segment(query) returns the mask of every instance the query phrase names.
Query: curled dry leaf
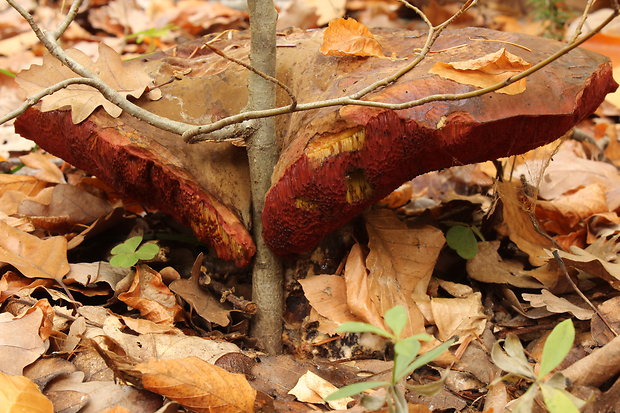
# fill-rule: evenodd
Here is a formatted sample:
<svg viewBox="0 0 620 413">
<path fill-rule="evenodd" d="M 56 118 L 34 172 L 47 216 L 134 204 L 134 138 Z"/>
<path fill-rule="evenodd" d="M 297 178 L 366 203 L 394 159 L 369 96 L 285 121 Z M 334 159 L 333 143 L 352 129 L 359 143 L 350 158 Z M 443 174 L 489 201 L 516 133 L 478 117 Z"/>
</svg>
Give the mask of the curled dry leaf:
<svg viewBox="0 0 620 413">
<path fill-rule="evenodd" d="M 129 290 L 119 295 L 118 298 L 130 306 L 137 309 L 144 318 L 159 324 L 172 325 L 182 312 L 182 308 L 177 304 L 175 296 L 163 282 L 160 274 L 156 271 L 145 265 L 137 265 L 136 272 L 132 284 Z"/>
<path fill-rule="evenodd" d="M 339 389 L 338 388 L 326 380 L 309 370 L 301 376 L 296 385 L 287 393 L 294 395 L 299 401 L 308 403 L 319 404 L 325 403 L 324 398 Z M 339 399 L 327 402 L 332 409 L 339 410 L 346 410 L 348 403 L 354 400 L 350 397 Z"/>
<path fill-rule="evenodd" d="M 241 413 L 252 412 L 256 395 L 256 391 L 251 387 L 243 374 L 230 373 L 223 369 L 208 363 L 196 357 L 178 359 L 166 360 L 151 360 L 147 362 L 138 364 L 135 368 L 142 373 L 142 385 L 147 389 L 173 400 L 195 412 L 232 413 Z"/>
<path fill-rule="evenodd" d="M 588 320 L 592 318 L 594 314 L 593 310 L 577 306 L 565 298 L 559 297 L 551 293 L 549 290 L 543 289 L 540 294 L 533 294 L 523 293 L 522 296 L 524 300 L 529 301 L 533 307 L 544 307 L 549 311 L 555 313 L 563 313 L 567 312 L 570 313 L 580 320 Z"/>
<path fill-rule="evenodd" d="M 367 27 L 351 18 L 347 19 L 339 18 L 330 22 L 328 27 L 325 31 L 320 51 L 323 55 L 347 56 L 376 57 L 385 57 L 380 44 L 374 37 Z"/>
<path fill-rule="evenodd" d="M 103 43 L 99 44 L 99 59 L 94 63 L 82 52 L 76 49 L 70 49 L 66 51 L 69 56 L 98 76 L 114 89 L 124 96 L 140 97 L 151 82 L 151 78 L 144 70 L 141 62 L 122 62 L 120 55 Z M 111 117 L 119 117 L 123 110 L 107 100 L 98 90 L 89 86 L 75 84 L 44 98 L 41 110 L 46 112 L 71 106 L 72 112 L 72 120 L 74 124 L 80 123 L 90 115 L 100 104 Z M 29 94 L 34 94 L 56 83 L 66 79 L 78 77 L 75 73 L 50 54 L 44 54 L 42 66 L 34 65 L 28 70 L 20 73 L 15 81 Z"/>
<path fill-rule="evenodd" d="M 472 85 L 483 88 L 488 87 L 505 80 L 531 67 L 531 64 L 520 57 L 508 52 L 504 47 L 499 50 L 476 59 L 448 63 L 438 62 L 430 69 L 429 73 L 435 74 L 448 79 L 464 84 Z M 526 79 L 524 78 L 512 84 L 497 90 L 496 92 L 511 95 L 519 94 L 525 91 L 526 87 Z"/>
</svg>

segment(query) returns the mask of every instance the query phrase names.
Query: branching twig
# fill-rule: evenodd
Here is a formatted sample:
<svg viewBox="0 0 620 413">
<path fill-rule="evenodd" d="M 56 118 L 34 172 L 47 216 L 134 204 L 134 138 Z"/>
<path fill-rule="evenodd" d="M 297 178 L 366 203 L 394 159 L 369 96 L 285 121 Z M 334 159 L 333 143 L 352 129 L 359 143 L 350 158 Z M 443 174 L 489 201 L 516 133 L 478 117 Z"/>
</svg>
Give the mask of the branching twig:
<svg viewBox="0 0 620 413">
<path fill-rule="evenodd" d="M 600 311 L 581 291 L 572 279 L 568 273 L 567 269 L 563 260 L 559 254 L 557 249 L 552 252 L 554 258 L 559 265 L 562 272 L 569 283 L 573 289 L 586 303 L 601 319 L 611 332 L 617 337 L 618 333 L 604 315 Z"/>
<path fill-rule="evenodd" d="M 568 42 L 569 44 L 575 42 L 577 38 L 581 35 L 583 27 L 587 19 L 589 13 L 593 5 L 596 0 L 588 0 L 583 12 L 581 16 L 578 24 L 574 32 Z"/>
</svg>

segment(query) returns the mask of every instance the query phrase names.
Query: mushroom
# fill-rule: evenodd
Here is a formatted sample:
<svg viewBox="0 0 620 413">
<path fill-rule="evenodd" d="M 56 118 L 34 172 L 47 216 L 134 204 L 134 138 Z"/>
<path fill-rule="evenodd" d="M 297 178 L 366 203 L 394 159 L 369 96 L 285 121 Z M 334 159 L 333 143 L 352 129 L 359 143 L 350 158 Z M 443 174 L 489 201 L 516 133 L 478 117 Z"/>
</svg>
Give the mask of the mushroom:
<svg viewBox="0 0 620 413">
<path fill-rule="evenodd" d="M 470 99 L 433 102 L 400 111 L 363 106 L 330 107 L 278 116 L 278 143 L 282 149 L 263 211 L 264 238 L 270 248 L 280 256 L 311 250 L 326 234 L 342 225 L 412 177 L 434 170 L 522 153 L 560 137 L 597 108 L 607 94 L 617 88 L 608 58 L 577 48 L 527 78 L 525 90 L 518 94 L 491 93 Z M 255 249 L 246 227 L 249 206 L 247 163 L 240 149 L 227 144 L 184 145 L 181 138 L 156 129 L 125 114 L 115 120 L 99 110 L 80 125 L 72 125 L 67 111 L 41 112 L 34 107 L 16 120 L 16 131 L 65 160 L 96 175 L 116 189 L 167 212 L 181 222 L 191 226 L 199 239 L 212 243 L 219 257 L 247 265 Z M 426 38 L 422 32 L 399 30 L 377 30 L 373 31 L 385 54 L 397 59 L 326 56 L 320 54 L 322 31 L 294 31 L 279 38 L 278 77 L 304 102 L 334 98 L 352 93 L 406 65 Z M 137 103 L 153 111 L 197 124 L 238 113 L 247 103 L 246 70 L 192 42 L 152 58 L 144 65 L 160 84 L 175 79 L 162 87 L 163 98 L 155 103 L 142 97 Z M 561 43 L 536 37 L 477 28 L 444 31 L 424 61 L 397 81 L 370 94 L 364 99 L 392 103 L 403 102 L 439 93 L 459 93 L 473 91 L 477 87 L 444 78 L 430 72 L 434 64 L 465 61 L 504 49 L 533 64 L 561 49 Z M 249 48 L 247 33 L 238 33 L 211 44 L 233 57 L 244 60 Z M 215 177 L 199 173 L 204 167 L 221 172 Z M 278 103 L 286 106 L 288 95 L 279 92 Z M 208 102 L 196 104 L 205 95 Z M 230 178 L 222 185 L 222 176 Z"/>
</svg>

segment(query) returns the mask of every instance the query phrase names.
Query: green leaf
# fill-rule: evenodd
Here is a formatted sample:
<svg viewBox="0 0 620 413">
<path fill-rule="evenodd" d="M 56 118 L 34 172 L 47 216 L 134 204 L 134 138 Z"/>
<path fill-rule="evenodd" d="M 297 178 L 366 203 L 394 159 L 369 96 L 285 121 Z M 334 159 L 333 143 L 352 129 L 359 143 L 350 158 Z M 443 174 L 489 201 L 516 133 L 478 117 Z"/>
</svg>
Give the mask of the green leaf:
<svg viewBox="0 0 620 413">
<path fill-rule="evenodd" d="M 453 339 L 450 339 L 439 346 L 423 354 L 417 358 L 411 363 L 408 366 L 403 375 L 395 377 L 397 382 L 407 375 L 414 371 L 418 368 L 431 362 L 432 361 L 448 349 L 457 340 Z"/>
<path fill-rule="evenodd" d="M 515 335 L 509 334 L 505 340 L 501 340 L 500 340 L 493 344 L 491 355 L 493 362 L 500 368 L 506 372 L 532 380 L 535 380 L 535 375 L 532 367 L 527 360 L 523 351 L 523 349 L 519 340 Z M 500 343 L 504 341 L 505 345 L 505 351 L 502 349 Z"/>
<path fill-rule="evenodd" d="M 512 410 L 512 413 L 532 413 L 533 409 L 534 400 L 537 393 L 538 387 L 536 383 L 533 383 L 523 395 L 518 398 L 516 403 Z"/>
<path fill-rule="evenodd" d="M 16 77 L 16 74 L 6 69 L 4 69 L 0 68 L 0 74 L 3 74 L 10 77 Z"/>
<path fill-rule="evenodd" d="M 408 320 L 408 316 L 407 311 L 404 306 L 398 305 L 386 311 L 384 315 L 384 319 L 387 325 L 393 332 L 396 337 L 399 338 L 402 331 L 406 325 Z"/>
<path fill-rule="evenodd" d="M 536 378 L 541 379 L 559 365 L 566 356 L 572 347 L 574 341 L 575 333 L 574 327 L 571 320 L 567 319 L 555 326 L 545 342 L 542 355 L 539 372 Z"/>
<path fill-rule="evenodd" d="M 114 247 L 110 252 L 115 255 L 124 254 L 131 254 L 135 253 L 136 249 L 142 241 L 143 237 L 141 236 L 135 236 L 128 239 L 122 243 Z"/>
<path fill-rule="evenodd" d="M 396 383 L 402 378 L 409 374 L 409 364 L 414 360 L 418 353 L 421 346 L 419 341 L 413 337 L 409 337 L 395 343 L 394 348 L 395 355 L 394 360 L 394 372 L 393 376 Z"/>
<path fill-rule="evenodd" d="M 381 387 L 390 385 L 390 382 L 380 381 L 376 381 L 372 382 L 362 382 L 356 383 L 343 387 L 331 394 L 324 398 L 325 401 L 331 401 L 355 395 L 369 389 Z"/>
<path fill-rule="evenodd" d="M 579 409 L 575 405 L 564 390 L 554 388 L 545 384 L 540 384 L 544 401 L 547 408 L 551 413 L 579 413 Z"/>
<path fill-rule="evenodd" d="M 459 256 L 467 260 L 474 258 L 478 251 L 478 244 L 476 238 L 470 226 L 455 225 L 449 228 L 446 234 L 446 241 L 449 247 L 455 250 Z"/>
<path fill-rule="evenodd" d="M 361 322 L 345 322 L 338 327 L 336 331 L 338 332 L 351 333 L 359 333 L 368 332 L 376 334 L 390 339 L 394 339 L 394 336 L 382 329 L 373 325 L 367 323 Z"/>
<path fill-rule="evenodd" d="M 140 260 L 149 260 L 154 258 L 158 253 L 160 249 L 158 245 L 150 243 L 149 243 L 142 245 L 135 253 L 136 257 Z"/>
<path fill-rule="evenodd" d="M 122 255 L 117 255 L 113 256 L 110 260 L 110 264 L 113 266 L 126 268 L 134 266 L 138 261 L 138 259 L 135 255 L 125 254 L 120 254 Z"/>
</svg>

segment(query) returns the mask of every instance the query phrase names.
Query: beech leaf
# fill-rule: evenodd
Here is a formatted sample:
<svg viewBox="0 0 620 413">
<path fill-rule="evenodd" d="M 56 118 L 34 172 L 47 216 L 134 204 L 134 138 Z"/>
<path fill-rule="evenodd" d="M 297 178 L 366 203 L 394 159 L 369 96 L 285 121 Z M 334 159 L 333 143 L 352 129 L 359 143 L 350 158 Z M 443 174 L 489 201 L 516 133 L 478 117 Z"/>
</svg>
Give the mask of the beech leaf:
<svg viewBox="0 0 620 413">
<path fill-rule="evenodd" d="M 328 28 L 324 32 L 323 42 L 320 51 L 323 55 L 373 57 L 384 57 L 381 46 L 367 27 L 351 18 L 347 19 L 340 18 L 330 21 Z"/>
</svg>

